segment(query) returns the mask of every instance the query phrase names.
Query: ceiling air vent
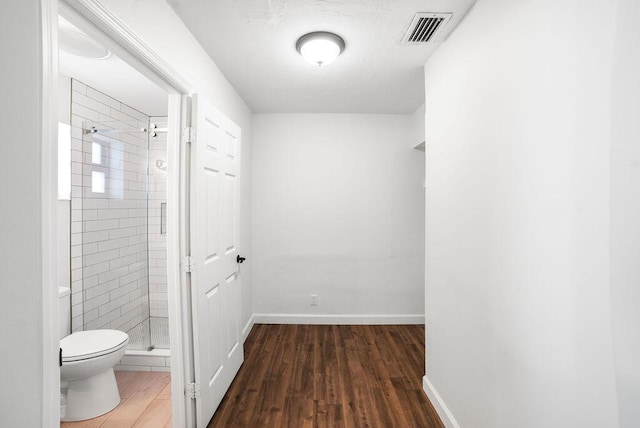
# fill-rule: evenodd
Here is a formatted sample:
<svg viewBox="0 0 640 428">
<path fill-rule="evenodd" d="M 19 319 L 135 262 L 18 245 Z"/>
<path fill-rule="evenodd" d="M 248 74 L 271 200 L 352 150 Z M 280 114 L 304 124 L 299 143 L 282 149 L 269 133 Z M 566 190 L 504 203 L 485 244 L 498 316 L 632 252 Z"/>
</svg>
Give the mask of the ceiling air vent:
<svg viewBox="0 0 640 428">
<path fill-rule="evenodd" d="M 417 13 L 407 31 L 403 40 L 403 43 L 416 43 L 433 41 L 440 31 L 446 24 L 453 14 L 449 13 Z"/>
</svg>

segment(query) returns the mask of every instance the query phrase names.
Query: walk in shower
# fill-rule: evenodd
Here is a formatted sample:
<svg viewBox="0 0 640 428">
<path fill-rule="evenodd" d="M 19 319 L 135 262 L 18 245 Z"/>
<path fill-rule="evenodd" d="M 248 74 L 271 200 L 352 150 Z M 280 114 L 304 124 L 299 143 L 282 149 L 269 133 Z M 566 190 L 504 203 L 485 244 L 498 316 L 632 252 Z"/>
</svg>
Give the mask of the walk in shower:
<svg viewBox="0 0 640 428">
<path fill-rule="evenodd" d="M 74 81 L 71 106 L 73 133 L 72 162 L 72 225 L 71 229 L 72 259 L 72 331 L 111 328 L 127 332 L 130 337 L 129 350 L 169 349 L 167 298 L 166 249 L 166 185 L 167 181 L 166 118 L 150 117 L 129 107 L 110 97 Z"/>
</svg>

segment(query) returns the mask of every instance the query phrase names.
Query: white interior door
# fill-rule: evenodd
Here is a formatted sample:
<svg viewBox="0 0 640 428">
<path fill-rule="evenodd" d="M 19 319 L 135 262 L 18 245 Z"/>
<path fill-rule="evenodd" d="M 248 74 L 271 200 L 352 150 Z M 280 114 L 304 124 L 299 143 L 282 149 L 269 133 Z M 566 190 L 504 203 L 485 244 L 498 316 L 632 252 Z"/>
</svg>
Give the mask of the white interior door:
<svg viewBox="0 0 640 428">
<path fill-rule="evenodd" d="M 191 143 L 191 206 L 190 225 L 192 268 L 191 274 L 196 387 L 196 418 L 198 427 L 205 427 L 220 403 L 243 361 L 243 349 L 240 330 L 240 289 L 237 276 L 238 268 L 236 259 L 238 255 L 240 160 L 240 128 L 217 111 L 213 107 L 194 96 L 192 104 L 192 126 L 196 131 Z"/>
</svg>

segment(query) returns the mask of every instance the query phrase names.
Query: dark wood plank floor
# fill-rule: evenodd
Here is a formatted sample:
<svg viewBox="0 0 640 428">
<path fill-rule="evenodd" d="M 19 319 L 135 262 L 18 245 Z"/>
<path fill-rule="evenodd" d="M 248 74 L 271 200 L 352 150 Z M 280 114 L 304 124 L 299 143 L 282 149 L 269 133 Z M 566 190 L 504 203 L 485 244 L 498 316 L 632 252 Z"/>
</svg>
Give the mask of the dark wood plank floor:
<svg viewBox="0 0 640 428">
<path fill-rule="evenodd" d="M 385 428 L 444 427 L 422 390 L 422 377 L 424 373 L 424 326 L 355 326 L 255 325 L 245 344 L 245 361 L 208 427 L 270 427 L 378 427 Z"/>
</svg>

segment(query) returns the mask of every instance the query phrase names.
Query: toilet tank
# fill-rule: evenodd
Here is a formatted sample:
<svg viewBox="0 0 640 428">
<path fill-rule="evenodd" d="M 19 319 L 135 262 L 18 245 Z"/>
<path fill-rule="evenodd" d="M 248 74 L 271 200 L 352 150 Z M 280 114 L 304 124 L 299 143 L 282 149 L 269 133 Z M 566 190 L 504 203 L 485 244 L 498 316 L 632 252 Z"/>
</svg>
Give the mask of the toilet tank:
<svg viewBox="0 0 640 428">
<path fill-rule="evenodd" d="M 59 321 L 60 325 L 59 338 L 61 339 L 66 336 L 70 334 L 70 287 L 59 287 Z"/>
</svg>

